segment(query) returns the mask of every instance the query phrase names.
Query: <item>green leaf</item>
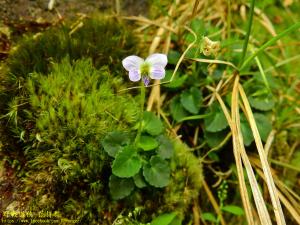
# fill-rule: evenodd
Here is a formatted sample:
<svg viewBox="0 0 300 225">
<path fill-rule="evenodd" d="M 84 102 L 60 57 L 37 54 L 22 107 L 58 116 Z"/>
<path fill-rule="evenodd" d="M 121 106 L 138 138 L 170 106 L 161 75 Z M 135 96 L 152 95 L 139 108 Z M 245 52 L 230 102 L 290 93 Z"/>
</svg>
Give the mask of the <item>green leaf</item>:
<svg viewBox="0 0 300 225">
<path fill-rule="evenodd" d="M 229 132 L 228 130 L 221 130 L 223 131 L 215 132 L 210 132 L 204 131 L 204 135 L 205 139 L 207 142 L 209 147 L 213 148 L 219 145 L 226 137 Z"/>
<path fill-rule="evenodd" d="M 272 124 L 270 119 L 263 114 L 258 113 L 254 113 L 254 117 L 256 122 L 259 133 L 262 140 L 265 141 L 267 140 L 268 136 L 272 129 Z"/>
<path fill-rule="evenodd" d="M 143 129 L 149 134 L 155 136 L 161 134 L 163 130 L 163 125 L 160 119 L 157 117 L 151 112 L 146 111 L 143 115 Z"/>
<path fill-rule="evenodd" d="M 243 138 L 243 141 L 245 146 L 249 146 L 253 141 L 254 139 L 254 135 L 253 137 L 252 131 L 248 122 L 244 114 L 240 114 L 241 130 Z"/>
<path fill-rule="evenodd" d="M 122 178 L 126 178 L 131 177 L 138 173 L 142 165 L 141 160 L 137 153 L 136 149 L 132 146 L 126 146 L 117 154 L 115 159 L 113 162 L 112 166 L 112 170 L 113 174 L 117 176 Z"/>
<path fill-rule="evenodd" d="M 158 143 L 159 141 L 159 146 L 157 152 L 157 153 L 160 157 L 164 159 L 168 159 L 172 157 L 174 152 L 174 150 L 173 143 L 166 137 L 162 135 L 158 137 L 157 136 Z"/>
<path fill-rule="evenodd" d="M 143 188 L 147 186 L 147 183 L 145 181 L 143 176 L 141 172 L 138 173 L 133 177 L 135 185 L 139 188 Z"/>
<path fill-rule="evenodd" d="M 162 85 L 165 87 L 170 88 L 177 88 L 182 87 L 188 77 L 185 73 L 185 75 L 179 74 L 181 73 L 176 73 L 176 75 L 174 76 L 172 81 L 168 83 Z M 162 83 L 165 82 L 167 82 L 171 80 L 173 74 L 173 70 L 166 70 L 166 74 L 164 80 L 163 78 Z"/>
<path fill-rule="evenodd" d="M 238 216 L 244 215 L 244 211 L 241 207 L 234 205 L 227 205 L 221 208 L 222 210 Z"/>
<path fill-rule="evenodd" d="M 180 121 L 184 118 L 188 116 L 189 114 L 184 108 L 180 102 L 180 98 L 178 95 L 171 100 L 170 107 L 170 111 L 172 116 L 175 120 L 175 121 L 179 122 Z"/>
<path fill-rule="evenodd" d="M 134 183 L 132 179 L 124 178 L 120 178 L 113 175 L 111 175 L 109 179 L 109 187 L 112 198 L 116 200 L 121 199 L 130 195 L 134 188 Z"/>
<path fill-rule="evenodd" d="M 209 114 L 204 120 L 205 130 L 209 132 L 217 132 L 223 130 L 228 127 L 228 123 L 226 118 L 219 104 L 217 103 L 213 103 L 206 112 L 208 114 Z"/>
<path fill-rule="evenodd" d="M 198 113 L 202 103 L 202 95 L 201 91 L 197 88 L 195 87 L 193 87 L 188 90 L 184 91 L 180 96 L 180 101 L 184 108 L 189 112 L 193 114 L 197 114 Z"/>
<path fill-rule="evenodd" d="M 254 113 L 254 116 L 256 123 L 260 136 L 263 141 L 266 141 L 268 136 L 272 129 L 272 125 L 270 120 L 264 115 L 259 113 Z M 250 126 L 244 114 L 242 114 L 240 115 L 241 125 L 241 129 L 245 146 L 249 146 L 254 140 L 254 137 Z"/>
<path fill-rule="evenodd" d="M 168 54 L 168 63 L 171 64 L 176 65 L 181 55 L 180 54 L 178 51 L 170 50 Z"/>
<path fill-rule="evenodd" d="M 250 96 L 249 99 L 250 105 L 254 108 L 263 111 L 267 111 L 273 109 L 275 103 L 271 95 L 262 95 L 258 96 Z"/>
<path fill-rule="evenodd" d="M 171 225 L 174 220 L 179 220 L 176 217 L 176 213 L 174 212 L 170 213 L 167 213 L 160 215 L 154 219 L 152 220 L 151 225 Z M 179 224 L 181 224 L 180 222 Z"/>
<path fill-rule="evenodd" d="M 212 213 L 206 212 L 207 213 L 203 213 L 201 216 L 203 220 L 213 222 L 217 222 L 217 220 L 216 216 Z"/>
<path fill-rule="evenodd" d="M 113 131 L 115 132 L 111 132 L 106 135 L 102 142 L 102 145 L 104 149 L 111 157 L 115 157 L 116 155 L 123 147 L 124 146 L 129 144 L 130 140 L 127 134 L 124 133 L 119 131 Z"/>
<path fill-rule="evenodd" d="M 149 151 L 154 149 L 158 147 L 159 144 L 157 140 L 150 136 L 142 135 L 140 138 L 139 142 L 138 143 L 138 147 L 144 150 L 145 151 Z"/>
<path fill-rule="evenodd" d="M 145 178 L 148 183 L 155 187 L 164 187 L 168 185 L 170 176 L 170 169 L 167 161 L 158 156 L 152 156 L 150 160 L 150 163 L 144 165 L 143 170 L 143 174 Z"/>
</svg>

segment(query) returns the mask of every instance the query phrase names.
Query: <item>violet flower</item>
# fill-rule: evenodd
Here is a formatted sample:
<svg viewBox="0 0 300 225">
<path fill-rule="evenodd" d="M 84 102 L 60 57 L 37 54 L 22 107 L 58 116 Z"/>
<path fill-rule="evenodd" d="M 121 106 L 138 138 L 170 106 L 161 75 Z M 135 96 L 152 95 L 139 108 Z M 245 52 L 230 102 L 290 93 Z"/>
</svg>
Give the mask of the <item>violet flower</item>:
<svg viewBox="0 0 300 225">
<path fill-rule="evenodd" d="M 165 67 L 167 64 L 167 57 L 165 54 L 155 53 L 146 58 L 146 60 L 134 55 L 126 57 L 122 62 L 123 67 L 129 72 L 129 79 L 134 82 L 140 81 L 141 77 L 146 87 L 150 82 L 150 78 L 153 79 L 159 80 L 164 78 L 165 76 Z"/>
</svg>

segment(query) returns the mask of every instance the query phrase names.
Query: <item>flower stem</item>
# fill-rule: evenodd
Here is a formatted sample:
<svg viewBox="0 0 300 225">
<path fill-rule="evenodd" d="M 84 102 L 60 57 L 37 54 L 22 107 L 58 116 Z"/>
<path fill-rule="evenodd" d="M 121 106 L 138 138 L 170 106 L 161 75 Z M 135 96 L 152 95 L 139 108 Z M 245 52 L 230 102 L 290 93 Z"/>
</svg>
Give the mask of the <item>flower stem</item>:
<svg viewBox="0 0 300 225">
<path fill-rule="evenodd" d="M 142 130 L 143 116 L 144 111 L 145 95 L 145 86 L 143 81 L 141 81 L 141 102 L 140 115 L 139 126 L 138 130 L 137 135 L 134 142 L 135 145 L 139 142 Z"/>
</svg>

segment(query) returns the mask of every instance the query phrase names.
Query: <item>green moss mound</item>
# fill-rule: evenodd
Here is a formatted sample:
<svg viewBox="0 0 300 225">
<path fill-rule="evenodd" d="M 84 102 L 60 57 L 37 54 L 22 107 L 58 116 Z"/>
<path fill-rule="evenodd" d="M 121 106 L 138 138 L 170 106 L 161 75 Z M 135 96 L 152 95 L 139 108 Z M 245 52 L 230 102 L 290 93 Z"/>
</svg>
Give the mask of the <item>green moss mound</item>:
<svg viewBox="0 0 300 225">
<path fill-rule="evenodd" d="M 96 221 L 92 212 L 103 215 L 106 200 L 108 202 L 106 180 L 110 173 L 109 160 L 101 145 L 102 136 L 111 130 L 125 130 L 136 121 L 138 107 L 133 98 L 128 95 L 116 95 L 116 87 L 122 87 L 122 79 L 112 76 L 107 68 L 95 69 L 90 59 L 75 61 L 72 66 L 66 58 L 60 63 L 53 65 L 52 71 L 46 76 L 40 73 L 34 73 L 28 79 L 25 87 L 28 91 L 30 108 L 25 119 L 26 123 L 35 124 L 33 127 L 23 130 L 23 140 L 27 145 L 25 155 L 28 161 L 28 171 L 27 176 L 24 180 L 26 188 L 34 194 L 35 198 L 31 205 L 36 210 L 61 210 L 61 214 L 68 218 L 82 217 L 91 222 Z"/>
<path fill-rule="evenodd" d="M 8 61 L 11 74 L 18 78 L 23 77 L 27 77 L 30 72 L 40 72 L 45 74 L 49 72 L 49 65 L 53 62 L 59 62 L 68 55 L 71 61 L 86 57 L 91 58 L 95 67 L 99 68 L 104 65 L 108 65 L 112 70 L 116 71 L 121 69 L 121 60 L 131 53 L 136 53 L 136 40 L 127 27 L 113 19 L 108 19 L 104 17 L 89 18 L 81 19 L 74 24 L 70 25 L 69 23 L 61 24 L 56 27 L 51 28 L 43 33 L 32 36 L 25 37 L 9 57 Z"/>
</svg>

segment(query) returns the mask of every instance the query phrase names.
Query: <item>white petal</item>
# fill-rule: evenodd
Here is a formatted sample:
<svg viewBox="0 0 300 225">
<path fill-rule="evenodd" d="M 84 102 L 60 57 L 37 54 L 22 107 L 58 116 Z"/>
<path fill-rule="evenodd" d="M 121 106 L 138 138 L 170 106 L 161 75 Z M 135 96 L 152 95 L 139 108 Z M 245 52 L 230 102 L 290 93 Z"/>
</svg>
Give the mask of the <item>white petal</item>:
<svg viewBox="0 0 300 225">
<path fill-rule="evenodd" d="M 144 61 L 143 59 L 137 56 L 133 55 L 131 56 L 129 56 L 122 60 L 122 64 L 124 68 L 128 71 L 132 71 L 133 70 L 138 71 L 140 66 Z"/>
<path fill-rule="evenodd" d="M 161 67 L 152 67 L 151 71 L 150 72 L 150 76 L 152 79 L 156 79 L 159 80 L 164 78 L 165 76 L 165 69 Z"/>
<path fill-rule="evenodd" d="M 166 55 L 164 54 L 156 53 L 151 55 L 144 61 L 148 62 L 151 66 L 157 67 L 160 67 L 164 68 L 167 64 L 168 60 Z"/>
<path fill-rule="evenodd" d="M 134 82 L 139 81 L 141 79 L 141 75 L 138 70 L 130 70 L 129 73 L 129 79 Z"/>
</svg>

